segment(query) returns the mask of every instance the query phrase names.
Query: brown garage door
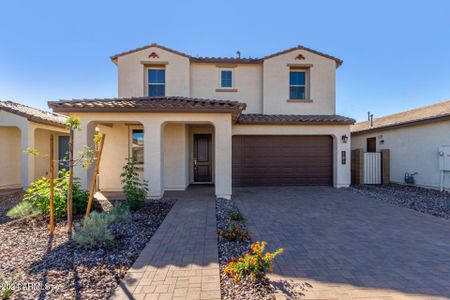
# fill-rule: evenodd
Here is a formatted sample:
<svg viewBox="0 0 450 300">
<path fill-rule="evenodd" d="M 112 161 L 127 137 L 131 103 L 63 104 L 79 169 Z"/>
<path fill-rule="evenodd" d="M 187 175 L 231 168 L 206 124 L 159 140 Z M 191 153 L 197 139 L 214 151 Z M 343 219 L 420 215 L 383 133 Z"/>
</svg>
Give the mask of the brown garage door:
<svg viewBox="0 0 450 300">
<path fill-rule="evenodd" d="M 328 136 L 244 136 L 233 136 L 233 173 L 232 177 L 233 181 L 233 186 L 295 186 L 318 185 L 332 185 L 333 178 L 332 174 L 333 170 L 332 163 L 332 138 Z"/>
</svg>

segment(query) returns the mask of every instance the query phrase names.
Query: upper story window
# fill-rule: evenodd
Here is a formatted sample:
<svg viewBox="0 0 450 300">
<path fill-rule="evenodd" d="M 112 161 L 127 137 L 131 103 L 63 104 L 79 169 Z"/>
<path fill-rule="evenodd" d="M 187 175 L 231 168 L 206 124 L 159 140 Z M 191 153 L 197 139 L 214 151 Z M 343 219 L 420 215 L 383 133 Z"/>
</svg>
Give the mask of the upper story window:
<svg viewBox="0 0 450 300">
<path fill-rule="evenodd" d="M 164 68 L 156 67 L 152 67 L 147 70 L 148 86 L 148 96 L 165 96 L 165 70 Z"/>
<path fill-rule="evenodd" d="M 306 70 L 290 70 L 290 80 L 289 84 L 290 92 L 290 96 L 289 98 L 293 100 L 305 100 L 306 98 L 307 88 L 306 84 L 307 80 L 306 81 L 307 74 Z"/>
<path fill-rule="evenodd" d="M 233 86 L 233 71 L 231 70 L 221 70 L 220 74 L 221 74 L 220 88 L 232 88 Z"/>
</svg>

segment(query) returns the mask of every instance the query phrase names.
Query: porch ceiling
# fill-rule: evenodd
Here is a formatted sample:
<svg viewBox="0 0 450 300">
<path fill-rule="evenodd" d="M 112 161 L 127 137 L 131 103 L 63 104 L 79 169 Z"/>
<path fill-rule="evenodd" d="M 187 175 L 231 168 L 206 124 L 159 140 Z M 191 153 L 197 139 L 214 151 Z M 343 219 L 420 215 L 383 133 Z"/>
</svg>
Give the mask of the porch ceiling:
<svg viewBox="0 0 450 300">
<path fill-rule="evenodd" d="M 174 112 L 197 113 L 231 113 L 235 122 L 238 119 L 242 111 L 246 108 L 246 104 L 236 101 L 210 99 L 206 99 L 185 97 L 129 97 L 127 98 L 88 99 L 61 100 L 57 101 L 49 101 L 48 104 L 55 112 Z"/>
</svg>

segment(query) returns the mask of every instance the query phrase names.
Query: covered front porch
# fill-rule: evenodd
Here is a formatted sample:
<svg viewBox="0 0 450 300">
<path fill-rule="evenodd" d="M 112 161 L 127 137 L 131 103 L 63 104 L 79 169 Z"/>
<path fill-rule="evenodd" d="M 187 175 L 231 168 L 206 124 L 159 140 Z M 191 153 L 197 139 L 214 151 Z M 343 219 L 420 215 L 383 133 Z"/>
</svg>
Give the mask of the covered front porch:
<svg viewBox="0 0 450 300">
<path fill-rule="evenodd" d="M 104 133 L 106 137 L 102 155 L 97 187 L 102 194 L 114 198 L 120 198 L 122 189 L 120 174 L 127 158 L 132 158 L 137 162 L 138 172 L 143 180 L 149 181 L 149 198 L 160 199 L 166 191 L 175 191 L 186 190 L 189 185 L 205 184 L 213 185 L 217 197 L 231 198 L 231 146 L 232 120 L 230 114 L 152 113 L 141 113 L 135 114 L 121 113 L 119 114 L 78 114 L 83 128 L 75 133 L 74 144 L 75 153 L 82 150 L 84 145 L 92 146 L 92 140 L 95 132 Z M 88 188 L 93 172 L 92 168 L 88 169 L 77 168 L 74 175 L 79 177 L 84 188 Z"/>
</svg>

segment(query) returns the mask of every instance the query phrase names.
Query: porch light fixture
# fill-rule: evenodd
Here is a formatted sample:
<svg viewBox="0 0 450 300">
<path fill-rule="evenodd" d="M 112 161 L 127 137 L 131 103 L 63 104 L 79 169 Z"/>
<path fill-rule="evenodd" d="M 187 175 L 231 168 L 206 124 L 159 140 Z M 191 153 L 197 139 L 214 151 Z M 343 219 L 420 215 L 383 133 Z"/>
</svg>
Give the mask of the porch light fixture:
<svg viewBox="0 0 450 300">
<path fill-rule="evenodd" d="M 348 136 L 344 134 L 345 135 L 342 135 L 341 139 L 343 143 L 347 143 L 348 141 Z"/>
</svg>

